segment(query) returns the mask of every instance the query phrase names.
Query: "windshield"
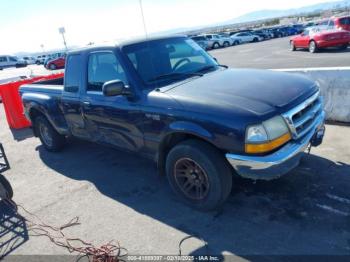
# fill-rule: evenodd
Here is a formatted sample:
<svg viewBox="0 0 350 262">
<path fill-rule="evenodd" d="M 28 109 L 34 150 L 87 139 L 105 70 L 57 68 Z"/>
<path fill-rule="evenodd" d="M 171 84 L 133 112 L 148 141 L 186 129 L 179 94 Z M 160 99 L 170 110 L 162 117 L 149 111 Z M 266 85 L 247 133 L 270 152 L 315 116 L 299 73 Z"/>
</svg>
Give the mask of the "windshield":
<svg viewBox="0 0 350 262">
<path fill-rule="evenodd" d="M 148 88 L 156 86 L 163 86 L 173 82 L 182 80 L 189 77 L 198 76 L 201 74 L 214 70 L 218 68 L 216 61 L 209 55 L 196 43 L 191 39 L 181 37 L 177 38 L 171 38 L 144 42 L 128 45 L 122 49 L 126 54 L 136 70 L 138 74 Z"/>
</svg>

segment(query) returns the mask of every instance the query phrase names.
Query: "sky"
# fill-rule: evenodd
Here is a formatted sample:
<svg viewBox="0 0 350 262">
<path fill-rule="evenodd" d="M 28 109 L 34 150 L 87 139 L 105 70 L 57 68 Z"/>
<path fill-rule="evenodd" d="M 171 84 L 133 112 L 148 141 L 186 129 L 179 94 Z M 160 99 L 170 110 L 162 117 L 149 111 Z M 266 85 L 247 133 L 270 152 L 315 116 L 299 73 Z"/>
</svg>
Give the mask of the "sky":
<svg viewBox="0 0 350 262">
<path fill-rule="evenodd" d="M 0 8 L 1 12 L 0 21 L 0 54 L 12 54 L 18 52 L 42 52 L 41 44 L 46 51 L 64 47 L 62 38 L 57 29 L 64 26 L 66 39 L 69 46 L 84 46 L 91 42 L 97 43 L 145 35 L 144 25 L 141 17 L 140 0 L 49 0 L 0 0 Z M 323 0 L 252 0 L 245 1 L 235 0 L 142 0 L 146 28 L 148 33 L 213 24 L 229 20 L 249 12 L 267 9 L 284 9 L 295 8 L 327 1 Z"/>
</svg>

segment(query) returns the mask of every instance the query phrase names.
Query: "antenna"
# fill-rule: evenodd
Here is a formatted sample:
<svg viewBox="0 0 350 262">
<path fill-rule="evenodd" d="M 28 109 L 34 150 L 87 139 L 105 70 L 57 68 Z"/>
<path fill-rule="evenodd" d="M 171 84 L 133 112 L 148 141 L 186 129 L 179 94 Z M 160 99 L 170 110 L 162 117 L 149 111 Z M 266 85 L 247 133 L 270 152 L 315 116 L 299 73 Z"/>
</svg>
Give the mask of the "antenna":
<svg viewBox="0 0 350 262">
<path fill-rule="evenodd" d="M 146 26 L 145 19 L 144 15 L 143 8 L 142 0 L 139 0 L 139 3 L 141 12 L 143 25 L 146 38 L 148 38 L 147 28 Z"/>
</svg>

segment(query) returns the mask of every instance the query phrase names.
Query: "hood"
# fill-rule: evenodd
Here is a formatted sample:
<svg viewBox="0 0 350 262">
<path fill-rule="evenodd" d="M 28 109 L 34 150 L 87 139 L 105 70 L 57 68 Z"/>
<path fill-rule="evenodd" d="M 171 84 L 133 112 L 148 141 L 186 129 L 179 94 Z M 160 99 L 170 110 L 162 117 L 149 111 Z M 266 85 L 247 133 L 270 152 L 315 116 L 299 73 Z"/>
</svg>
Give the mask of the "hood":
<svg viewBox="0 0 350 262">
<path fill-rule="evenodd" d="M 272 114 L 277 112 L 282 113 L 295 106 L 317 91 L 318 88 L 314 82 L 303 76 L 298 75 L 267 70 L 237 69 L 225 69 L 206 74 L 202 77 L 189 79 L 189 81 L 183 82 L 163 91 L 168 95 L 172 97 L 189 110 L 200 112 L 207 111 L 215 113 L 215 111 L 222 111 L 219 113 L 232 113 L 232 111 L 240 111 L 246 114 L 259 116 L 263 115 Z"/>
</svg>

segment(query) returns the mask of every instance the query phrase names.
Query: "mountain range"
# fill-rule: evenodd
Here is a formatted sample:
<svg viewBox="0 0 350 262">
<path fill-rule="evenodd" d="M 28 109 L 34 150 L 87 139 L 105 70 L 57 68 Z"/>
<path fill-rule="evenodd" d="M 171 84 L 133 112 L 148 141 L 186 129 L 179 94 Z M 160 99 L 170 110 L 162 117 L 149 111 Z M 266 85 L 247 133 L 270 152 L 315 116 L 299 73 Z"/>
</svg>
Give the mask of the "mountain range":
<svg viewBox="0 0 350 262">
<path fill-rule="evenodd" d="M 350 8 L 350 0 L 341 0 L 337 1 L 325 2 L 322 3 L 311 5 L 293 9 L 279 10 L 261 10 L 248 13 L 236 18 L 220 23 L 220 25 L 228 24 L 241 23 L 259 20 L 268 19 L 287 16 L 313 12 L 329 10 L 331 9 L 347 7 Z"/>
</svg>

